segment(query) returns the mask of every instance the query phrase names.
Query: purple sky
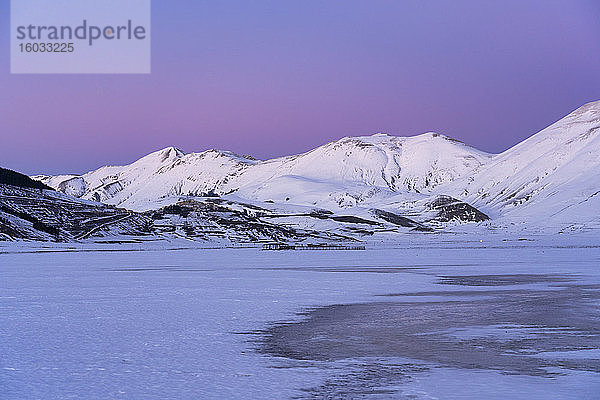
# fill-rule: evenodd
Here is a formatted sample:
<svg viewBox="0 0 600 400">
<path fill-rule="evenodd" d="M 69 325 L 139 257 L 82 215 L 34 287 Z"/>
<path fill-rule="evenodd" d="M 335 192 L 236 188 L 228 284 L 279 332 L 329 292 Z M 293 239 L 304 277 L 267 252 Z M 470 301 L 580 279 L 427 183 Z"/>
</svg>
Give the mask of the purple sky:
<svg viewBox="0 0 600 400">
<path fill-rule="evenodd" d="M 501 152 L 587 102 L 600 99 L 600 3 L 596 0 L 411 1 L 407 0 L 320 1 L 304 0 L 243 1 L 153 0 L 152 33 L 152 75 L 9 75 L 9 0 L 0 1 L 0 104 L 0 165 L 27 173 L 81 173 L 106 164 L 126 164 L 152 151 L 172 144 L 188 152 L 219 148 L 264 158 L 302 152 L 336 138 L 385 132 L 402 137 L 435 130 L 490 152 Z"/>
</svg>

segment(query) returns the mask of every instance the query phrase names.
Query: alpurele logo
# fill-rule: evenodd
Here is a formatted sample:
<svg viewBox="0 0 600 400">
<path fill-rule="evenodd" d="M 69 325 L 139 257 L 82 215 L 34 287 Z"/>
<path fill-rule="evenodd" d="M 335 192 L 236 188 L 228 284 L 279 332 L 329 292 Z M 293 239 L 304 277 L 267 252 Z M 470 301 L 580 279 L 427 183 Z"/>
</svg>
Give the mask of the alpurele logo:
<svg viewBox="0 0 600 400">
<path fill-rule="evenodd" d="M 150 73 L 150 0 L 11 0 L 11 73 Z"/>
</svg>

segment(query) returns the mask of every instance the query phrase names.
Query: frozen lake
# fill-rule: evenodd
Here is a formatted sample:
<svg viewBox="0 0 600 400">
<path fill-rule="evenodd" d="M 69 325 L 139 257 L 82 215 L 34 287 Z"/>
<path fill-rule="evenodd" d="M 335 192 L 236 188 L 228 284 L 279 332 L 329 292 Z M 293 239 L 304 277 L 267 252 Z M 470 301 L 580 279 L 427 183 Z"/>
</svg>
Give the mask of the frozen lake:
<svg viewBox="0 0 600 400">
<path fill-rule="evenodd" d="M 263 251 L 259 249 L 197 249 L 183 243 L 162 245 L 72 245 L 0 244 L 0 386 L 2 399 L 185 399 L 386 398 L 409 399 L 598 399 L 600 395 L 600 243 L 596 235 L 510 240 L 494 237 L 480 241 L 439 235 L 424 235 L 394 246 L 369 246 L 363 251 Z"/>
</svg>

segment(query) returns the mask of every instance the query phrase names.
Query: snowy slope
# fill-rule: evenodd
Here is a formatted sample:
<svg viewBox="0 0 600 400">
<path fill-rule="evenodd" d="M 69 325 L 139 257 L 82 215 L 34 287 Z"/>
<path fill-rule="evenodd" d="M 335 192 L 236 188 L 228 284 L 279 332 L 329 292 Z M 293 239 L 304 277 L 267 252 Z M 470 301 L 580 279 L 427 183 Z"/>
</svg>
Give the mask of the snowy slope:
<svg viewBox="0 0 600 400">
<path fill-rule="evenodd" d="M 460 195 L 466 201 L 494 217 L 502 216 L 513 221 L 532 222 L 567 226 L 588 225 L 600 226 L 600 101 L 584 105 L 557 122 L 510 149 L 496 156 L 473 177 L 457 181 L 442 189 Z"/>
<path fill-rule="evenodd" d="M 439 184 L 452 181 L 473 171 L 489 160 L 491 156 L 440 134 L 429 133 L 413 137 L 396 137 L 380 134 L 366 137 L 344 138 L 303 154 L 264 161 L 247 159 L 228 152 L 214 150 L 188 154 L 171 147 L 151 154 L 127 166 L 104 167 L 81 176 L 37 177 L 52 187 L 72 195 L 138 210 L 146 210 L 175 201 L 181 196 L 221 195 L 234 192 L 241 197 L 261 201 L 291 202 L 297 204 L 346 207 L 353 206 L 381 193 L 406 192 L 418 193 L 429 192 Z"/>
<path fill-rule="evenodd" d="M 439 184 L 452 181 L 473 171 L 489 160 L 490 155 L 447 137 L 436 133 L 429 133 L 411 137 L 397 137 L 381 134 L 371 136 L 343 138 L 300 155 L 262 162 L 250 169 L 243 175 L 239 196 L 257 200 L 289 201 L 296 204 L 318 205 L 324 207 L 350 207 L 378 200 L 395 192 L 412 193 L 429 193 Z"/>
</svg>

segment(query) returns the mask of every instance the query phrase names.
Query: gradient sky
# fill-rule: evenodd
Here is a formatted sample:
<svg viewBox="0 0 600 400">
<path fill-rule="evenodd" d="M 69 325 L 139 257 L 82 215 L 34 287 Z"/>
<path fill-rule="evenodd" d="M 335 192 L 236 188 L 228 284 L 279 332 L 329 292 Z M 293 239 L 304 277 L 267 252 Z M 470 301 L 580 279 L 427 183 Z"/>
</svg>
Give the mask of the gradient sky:
<svg viewBox="0 0 600 400">
<path fill-rule="evenodd" d="M 152 151 L 172 145 L 189 152 L 217 148 L 265 158 L 302 152 L 337 138 L 383 132 L 405 137 L 433 130 L 456 138 L 491 153 L 503 151 L 587 102 L 600 99 L 600 3 L 596 0 L 411 1 L 407 0 L 276 0 L 244 1 L 152 0 L 152 75 L 9 75 L 9 0 L 0 1 L 0 135 L 0 165 L 27 173 L 82 173 L 102 165 L 128 163 Z"/>
</svg>

